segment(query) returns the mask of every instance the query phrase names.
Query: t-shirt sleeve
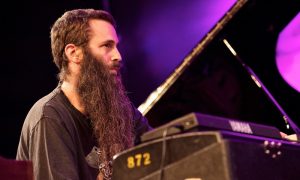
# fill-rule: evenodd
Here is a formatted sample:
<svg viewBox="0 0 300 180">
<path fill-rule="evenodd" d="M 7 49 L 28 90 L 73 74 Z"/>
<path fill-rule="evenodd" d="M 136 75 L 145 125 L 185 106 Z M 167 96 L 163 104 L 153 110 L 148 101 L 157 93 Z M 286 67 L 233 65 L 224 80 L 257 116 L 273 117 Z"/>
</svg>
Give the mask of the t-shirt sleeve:
<svg viewBox="0 0 300 180">
<path fill-rule="evenodd" d="M 133 115 L 134 124 L 135 132 L 135 145 L 136 145 L 140 143 L 140 136 L 144 133 L 152 129 L 152 127 L 150 126 L 148 121 L 146 117 L 144 117 L 136 107 L 132 105 L 134 114 Z"/>
<path fill-rule="evenodd" d="M 39 180 L 40 179 L 46 180 L 49 179 L 54 180 L 67 179 L 74 180 L 79 179 L 76 164 L 77 166 L 76 151 L 72 148 L 77 146 L 75 146 L 71 136 L 68 132 L 64 126 L 60 121 L 46 117 L 43 117 L 36 125 L 32 130 L 30 136 L 29 141 L 29 157 L 32 161 L 33 165 L 35 179 Z"/>
</svg>

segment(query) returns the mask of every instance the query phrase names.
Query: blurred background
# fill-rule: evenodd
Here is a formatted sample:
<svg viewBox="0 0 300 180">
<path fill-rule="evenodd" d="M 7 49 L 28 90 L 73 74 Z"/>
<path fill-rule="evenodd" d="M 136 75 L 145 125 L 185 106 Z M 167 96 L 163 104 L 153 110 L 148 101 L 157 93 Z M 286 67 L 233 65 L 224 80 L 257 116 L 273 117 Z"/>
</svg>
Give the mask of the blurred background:
<svg viewBox="0 0 300 180">
<path fill-rule="evenodd" d="M 42 1 L 31 0 L 18 2 L 17 8 L 12 10 L 3 17 L 14 24 L 3 29 L 7 32 L 8 43 L 3 47 L 4 56 L 1 62 L 1 101 L 2 99 L 0 134 L 0 155 L 9 158 L 15 158 L 21 128 L 27 113 L 34 102 L 51 91 L 57 85 L 56 68 L 52 62 L 49 33 L 52 23 L 67 10 L 78 8 L 91 8 L 108 10 L 115 18 L 118 25 L 117 29 L 121 41 L 120 48 L 124 63 L 123 75 L 126 88 L 133 103 L 138 107 L 148 96 L 155 89 L 173 72 L 176 67 L 192 49 L 206 34 L 233 4 L 236 0 L 191 0 L 187 1 L 177 0 L 61 0 L 48 0 Z M 272 60 L 258 61 L 252 60 L 254 70 L 263 81 L 267 87 L 283 108 L 298 125 L 300 121 L 299 111 L 300 73 L 300 23 L 298 14 L 290 24 L 289 28 L 284 28 L 278 41 L 276 61 Z"/>
</svg>

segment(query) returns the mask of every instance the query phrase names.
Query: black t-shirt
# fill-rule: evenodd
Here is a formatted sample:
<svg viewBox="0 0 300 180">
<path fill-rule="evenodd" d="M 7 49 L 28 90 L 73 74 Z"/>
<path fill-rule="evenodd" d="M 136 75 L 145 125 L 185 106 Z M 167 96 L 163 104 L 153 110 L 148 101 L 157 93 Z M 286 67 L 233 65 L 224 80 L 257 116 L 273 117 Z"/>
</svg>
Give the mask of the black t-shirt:
<svg viewBox="0 0 300 180">
<path fill-rule="evenodd" d="M 92 133 L 91 121 L 87 118 L 72 105 L 58 86 L 58 87 L 49 94 L 36 102 L 29 112 L 24 122 L 22 130 L 16 158 L 18 160 L 30 160 L 33 164 L 34 176 L 36 180 L 43 179 L 43 180 L 52 179 L 58 180 L 63 179 L 78 180 L 88 180 L 90 179 L 95 180 L 98 174 L 98 168 L 92 167 L 97 161 L 96 156 L 92 156 L 95 154 L 96 141 Z M 147 121 L 135 107 L 133 108 L 136 138 L 138 141 L 138 137 L 145 132 L 151 129 Z"/>
</svg>

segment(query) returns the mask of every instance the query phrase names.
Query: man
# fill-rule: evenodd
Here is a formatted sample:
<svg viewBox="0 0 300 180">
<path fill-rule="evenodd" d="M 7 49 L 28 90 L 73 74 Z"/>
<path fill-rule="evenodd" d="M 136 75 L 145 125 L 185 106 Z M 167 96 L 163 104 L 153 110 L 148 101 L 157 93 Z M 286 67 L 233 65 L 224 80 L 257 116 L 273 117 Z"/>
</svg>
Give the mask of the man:
<svg viewBox="0 0 300 180">
<path fill-rule="evenodd" d="M 59 85 L 53 92 L 39 100 L 31 109 L 26 118 L 22 130 L 16 158 L 22 160 L 32 160 L 35 179 L 56 179 L 84 180 L 93 179 L 111 179 L 111 162 L 114 155 L 132 146 L 138 142 L 138 137 L 151 128 L 146 120 L 130 102 L 124 90 L 120 77 L 121 56 L 117 48 L 118 39 L 113 18 L 110 14 L 104 11 L 89 9 L 80 9 L 67 12 L 55 22 L 51 30 L 51 45 L 54 62 L 59 69 Z"/>
</svg>

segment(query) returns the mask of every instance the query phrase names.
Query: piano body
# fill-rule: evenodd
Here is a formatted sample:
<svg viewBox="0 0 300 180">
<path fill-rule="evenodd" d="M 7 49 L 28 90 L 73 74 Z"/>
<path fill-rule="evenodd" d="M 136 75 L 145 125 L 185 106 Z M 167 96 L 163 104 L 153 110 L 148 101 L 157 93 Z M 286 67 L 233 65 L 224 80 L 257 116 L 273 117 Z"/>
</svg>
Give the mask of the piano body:
<svg viewBox="0 0 300 180">
<path fill-rule="evenodd" d="M 252 68 L 256 66 L 255 62 L 264 61 L 268 59 L 275 60 L 275 53 L 276 43 L 279 33 L 287 24 L 300 10 L 298 1 L 291 0 L 285 1 L 275 2 L 271 0 L 241 0 L 236 2 L 233 6 L 202 40 L 198 43 L 174 71 L 146 100 L 138 109 L 150 120 L 152 126 L 156 127 L 191 112 L 199 112 L 248 121 L 274 126 L 285 132 L 287 129 L 285 121 L 281 112 L 260 87 L 253 81 L 252 77 L 227 47 L 223 41 L 225 39 L 230 43 L 244 63 L 248 64 Z"/>
<path fill-rule="evenodd" d="M 146 180 L 163 179 L 184 179 L 193 178 L 201 180 L 276 179 L 280 180 L 284 179 L 295 180 L 300 178 L 300 142 L 292 142 L 281 139 L 279 132 L 292 133 L 300 133 L 297 126 L 275 99 L 257 75 L 250 67 L 255 66 L 253 60 L 275 59 L 275 46 L 279 33 L 300 10 L 300 1 L 292 0 L 279 1 L 265 0 L 238 0 L 227 12 L 211 30 L 191 51 L 169 77 L 153 92 L 138 109 L 144 114 L 155 129 L 141 137 L 144 142 L 115 156 L 113 164 L 113 179 L 142 179 Z M 235 132 L 234 128 L 235 124 L 244 126 Z"/>
</svg>

